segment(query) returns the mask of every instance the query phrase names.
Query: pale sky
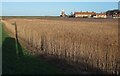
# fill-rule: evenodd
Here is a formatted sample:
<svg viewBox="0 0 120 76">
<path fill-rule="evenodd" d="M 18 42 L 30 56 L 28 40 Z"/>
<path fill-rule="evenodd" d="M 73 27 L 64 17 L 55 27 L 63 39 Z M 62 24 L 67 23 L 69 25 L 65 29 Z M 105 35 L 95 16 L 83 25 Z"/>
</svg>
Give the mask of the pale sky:
<svg viewBox="0 0 120 76">
<path fill-rule="evenodd" d="M 71 12 L 80 11 L 87 11 L 102 12 L 106 12 L 107 10 L 118 9 L 118 2 L 2 2 L 2 11 L 0 15 L 2 14 L 4 16 L 59 16 L 61 10 L 65 10 L 65 12 L 66 14 L 70 14 Z M 1 6 L 1 2 L 0 4 Z"/>
</svg>

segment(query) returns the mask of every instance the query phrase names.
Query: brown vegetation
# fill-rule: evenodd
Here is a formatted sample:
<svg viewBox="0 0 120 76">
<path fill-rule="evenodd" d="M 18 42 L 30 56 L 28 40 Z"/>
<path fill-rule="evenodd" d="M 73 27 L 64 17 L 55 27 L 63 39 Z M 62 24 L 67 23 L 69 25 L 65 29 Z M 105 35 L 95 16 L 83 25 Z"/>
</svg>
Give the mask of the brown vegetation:
<svg viewBox="0 0 120 76">
<path fill-rule="evenodd" d="M 91 21 L 93 22 L 86 21 L 82 21 L 56 20 L 36 19 L 9 19 L 5 21 L 4 20 L 5 26 L 9 31 L 10 33 L 14 35 L 14 25 L 11 25 L 12 23 L 16 21 L 17 26 L 18 30 L 18 37 L 22 44 L 28 49 L 30 53 L 36 56 L 41 55 L 49 56 L 53 56 L 59 59 L 64 59 L 67 63 L 72 65 L 73 64 L 82 63 L 89 64 L 89 66 L 83 64 L 82 66 L 80 65 L 76 67 L 86 70 L 91 66 L 91 69 L 88 70 L 91 70 L 93 66 L 94 67 L 99 69 L 108 73 L 119 73 L 120 69 L 120 57 L 119 55 L 120 53 L 118 49 L 118 23 L 115 21 L 110 22 L 108 21 L 102 21 L 102 20 L 97 22 Z M 81 67 L 86 66 L 83 68 Z"/>
</svg>

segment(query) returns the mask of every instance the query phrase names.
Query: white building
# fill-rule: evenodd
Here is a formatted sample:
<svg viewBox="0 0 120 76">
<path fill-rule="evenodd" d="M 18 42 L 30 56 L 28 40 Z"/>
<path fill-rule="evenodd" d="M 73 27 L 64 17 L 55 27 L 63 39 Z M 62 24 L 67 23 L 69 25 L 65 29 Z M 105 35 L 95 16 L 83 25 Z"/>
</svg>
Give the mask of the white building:
<svg viewBox="0 0 120 76">
<path fill-rule="evenodd" d="M 97 18 L 107 18 L 107 17 L 106 13 L 96 13 L 96 15 L 92 17 Z"/>
<path fill-rule="evenodd" d="M 94 12 L 76 12 L 74 13 L 75 17 L 83 17 L 81 18 L 85 17 L 90 18 L 97 13 Z"/>
<path fill-rule="evenodd" d="M 64 10 L 63 9 L 60 13 L 61 18 L 62 17 L 65 17 L 66 15 Z"/>
</svg>

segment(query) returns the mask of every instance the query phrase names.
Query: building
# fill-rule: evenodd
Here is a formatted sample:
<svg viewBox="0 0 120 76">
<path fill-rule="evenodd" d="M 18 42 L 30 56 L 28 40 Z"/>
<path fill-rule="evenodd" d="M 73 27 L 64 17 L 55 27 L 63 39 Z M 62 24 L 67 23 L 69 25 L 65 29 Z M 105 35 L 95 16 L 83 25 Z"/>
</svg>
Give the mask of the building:
<svg viewBox="0 0 120 76">
<path fill-rule="evenodd" d="M 107 18 L 107 17 L 106 13 L 96 13 L 96 15 L 92 17 L 95 18 Z"/>
<path fill-rule="evenodd" d="M 62 17 L 66 17 L 68 15 L 66 15 L 64 10 L 63 9 L 60 13 L 61 18 Z"/>
<path fill-rule="evenodd" d="M 113 10 L 109 10 L 104 13 L 88 12 L 89 11 L 85 12 L 80 11 L 82 12 L 75 12 L 73 13 L 72 11 L 70 15 L 66 15 L 64 10 L 63 9 L 60 13 L 60 17 L 74 17 L 72 18 L 76 17 L 77 19 L 77 17 L 84 18 L 120 18 L 120 10 L 117 9 Z"/>
<path fill-rule="evenodd" d="M 116 9 L 114 10 L 108 10 L 106 13 L 108 18 L 120 18 L 120 10 Z"/>
<path fill-rule="evenodd" d="M 93 17 L 96 13 L 94 12 L 74 12 L 74 16 L 76 17 L 89 18 Z"/>
</svg>

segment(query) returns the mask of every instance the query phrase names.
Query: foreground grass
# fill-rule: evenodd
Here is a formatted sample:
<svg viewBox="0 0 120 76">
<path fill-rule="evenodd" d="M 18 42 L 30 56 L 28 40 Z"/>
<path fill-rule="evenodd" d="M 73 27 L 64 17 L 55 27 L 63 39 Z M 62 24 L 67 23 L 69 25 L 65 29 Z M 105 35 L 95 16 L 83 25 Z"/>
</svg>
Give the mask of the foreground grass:
<svg viewBox="0 0 120 76">
<path fill-rule="evenodd" d="M 2 23 L 0 23 L 0 46 L 2 43 Z"/>
<path fill-rule="evenodd" d="M 17 43 L 18 47 L 16 50 L 16 43 L 15 38 L 10 37 L 8 34 L 8 32 L 7 34 L 3 28 L 2 45 L 2 63 L 3 65 L 2 70 L 3 74 L 56 74 L 63 73 L 60 70 L 52 65 L 42 61 L 41 59 L 41 61 L 34 57 L 30 55 L 26 54 L 23 53 L 26 51 L 24 48 L 23 49 L 19 43 Z"/>
<path fill-rule="evenodd" d="M 0 74 L 2 74 L 2 23 L 0 23 Z"/>
</svg>

